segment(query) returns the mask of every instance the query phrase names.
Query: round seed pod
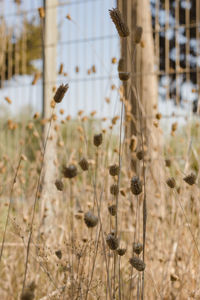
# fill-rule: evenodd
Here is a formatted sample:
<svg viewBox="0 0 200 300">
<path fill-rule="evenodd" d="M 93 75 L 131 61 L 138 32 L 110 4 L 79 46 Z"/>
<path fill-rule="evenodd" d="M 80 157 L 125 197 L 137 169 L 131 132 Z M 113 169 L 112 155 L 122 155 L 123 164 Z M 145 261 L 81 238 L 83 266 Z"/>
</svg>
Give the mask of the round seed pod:
<svg viewBox="0 0 200 300">
<path fill-rule="evenodd" d="M 122 81 L 127 81 L 130 77 L 130 73 L 128 72 L 119 72 L 118 75 L 119 75 L 119 79 Z"/>
<path fill-rule="evenodd" d="M 110 215 L 115 216 L 117 211 L 117 208 L 115 204 L 108 206 L 108 210 L 110 214 Z"/>
<path fill-rule="evenodd" d="M 89 164 L 86 158 L 82 158 L 79 162 L 79 164 L 81 168 L 83 171 L 87 171 L 89 168 Z"/>
<path fill-rule="evenodd" d="M 106 238 L 106 240 L 108 247 L 112 250 L 116 250 L 118 248 L 119 244 L 118 238 L 116 237 L 115 236 L 113 233 L 109 233 Z"/>
<path fill-rule="evenodd" d="M 119 194 L 119 188 L 117 184 L 113 184 L 113 186 L 112 184 L 110 188 L 110 192 L 112 195 L 116 195 L 115 196 Z"/>
<path fill-rule="evenodd" d="M 64 166 L 63 169 L 63 174 L 65 178 L 72 178 L 76 176 L 77 174 L 77 168 L 76 166 L 72 164 L 73 165 L 70 165 L 67 167 Z"/>
<path fill-rule="evenodd" d="M 176 182 L 174 178 L 173 177 L 169 177 L 171 178 L 168 178 L 166 182 L 168 186 L 172 189 L 175 188 L 176 184 Z"/>
<path fill-rule="evenodd" d="M 133 246 L 133 252 L 139 255 L 143 250 L 143 245 L 140 243 L 135 243 L 134 241 Z"/>
<path fill-rule="evenodd" d="M 127 249 L 125 248 L 118 248 L 117 251 L 118 255 L 121 256 L 125 255 Z"/>
<path fill-rule="evenodd" d="M 140 43 L 143 31 L 142 27 L 138 26 L 136 26 L 134 32 L 134 42 L 138 44 L 139 43 Z"/>
<path fill-rule="evenodd" d="M 94 135 L 93 142 L 96 147 L 99 147 L 102 143 L 103 137 L 101 132 L 100 134 L 98 134 Z"/>
<path fill-rule="evenodd" d="M 184 181 L 190 185 L 191 185 L 195 184 L 196 178 L 197 178 L 195 174 L 193 173 L 190 174 L 183 178 Z"/>
<path fill-rule="evenodd" d="M 135 256 L 131 258 L 130 257 L 129 261 L 132 266 L 133 267 L 137 270 L 140 271 L 140 272 L 145 270 L 145 264 L 141 259 L 136 256 Z"/>
<path fill-rule="evenodd" d="M 166 167 L 170 167 L 171 165 L 171 160 L 170 159 L 166 159 L 165 162 Z"/>
<path fill-rule="evenodd" d="M 61 180 L 57 180 L 55 181 L 55 185 L 57 189 L 57 190 L 62 191 L 63 191 L 64 187 L 63 182 Z"/>
<path fill-rule="evenodd" d="M 89 211 L 84 214 L 84 218 L 85 224 L 88 226 L 86 227 L 92 228 L 96 226 L 98 222 L 98 217 L 97 217 L 91 212 Z"/>
<path fill-rule="evenodd" d="M 62 258 L 62 254 L 61 250 L 57 250 L 56 252 L 55 250 L 55 254 L 60 260 Z"/>
<path fill-rule="evenodd" d="M 109 173 L 112 177 L 113 176 L 119 175 L 119 166 L 116 164 L 115 164 L 109 167 Z"/>
<path fill-rule="evenodd" d="M 136 155 L 136 156 L 138 160 L 142 160 L 144 157 L 144 152 L 145 151 L 141 150 L 137 152 Z"/>
<path fill-rule="evenodd" d="M 131 192 L 135 195 L 139 195 L 142 191 L 142 183 L 138 176 L 134 176 L 133 178 L 132 176 L 131 183 Z"/>
</svg>

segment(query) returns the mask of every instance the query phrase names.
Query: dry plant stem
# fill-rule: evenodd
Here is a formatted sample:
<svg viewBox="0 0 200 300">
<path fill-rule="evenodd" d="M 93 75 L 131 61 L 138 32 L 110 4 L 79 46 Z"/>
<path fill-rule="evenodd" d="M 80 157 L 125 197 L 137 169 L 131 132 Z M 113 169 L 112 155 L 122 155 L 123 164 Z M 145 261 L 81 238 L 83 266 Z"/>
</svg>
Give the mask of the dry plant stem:
<svg viewBox="0 0 200 300">
<path fill-rule="evenodd" d="M 31 222 L 30 226 L 30 230 L 28 239 L 27 248 L 26 258 L 25 265 L 25 270 L 23 282 L 22 293 L 24 290 L 25 285 L 26 281 L 26 278 L 28 266 L 28 262 L 30 247 L 31 240 L 33 227 L 34 220 L 36 207 L 38 196 L 40 186 L 41 176 L 43 168 L 44 162 L 44 158 L 47 144 L 50 131 L 52 122 L 52 117 L 54 110 L 53 108 L 52 112 L 48 129 L 47 134 L 44 145 L 44 149 L 42 153 L 42 156 L 41 167 L 37 183 L 36 191 L 33 208 Z"/>
<path fill-rule="evenodd" d="M 2 242 L 0 256 L 0 262 L 1 264 L 1 259 L 3 254 L 4 244 L 5 244 L 5 240 L 7 229 L 8 222 L 10 214 L 11 204 L 13 193 L 14 187 L 18 173 L 19 169 L 22 159 L 21 154 L 20 157 L 17 167 L 14 177 L 13 182 L 11 188 L 9 200 L 9 204 L 7 213 L 5 227 L 4 229 Z"/>
<path fill-rule="evenodd" d="M 74 290 L 74 264 L 73 260 L 74 254 L 74 228 L 73 211 L 74 206 L 73 195 L 73 184 L 72 180 L 74 179 L 71 179 L 69 185 L 70 183 L 70 213 L 71 221 L 70 219 L 71 231 L 71 245 L 72 249 L 71 258 L 71 276 L 72 292 L 72 298 L 73 300 Z"/>
</svg>

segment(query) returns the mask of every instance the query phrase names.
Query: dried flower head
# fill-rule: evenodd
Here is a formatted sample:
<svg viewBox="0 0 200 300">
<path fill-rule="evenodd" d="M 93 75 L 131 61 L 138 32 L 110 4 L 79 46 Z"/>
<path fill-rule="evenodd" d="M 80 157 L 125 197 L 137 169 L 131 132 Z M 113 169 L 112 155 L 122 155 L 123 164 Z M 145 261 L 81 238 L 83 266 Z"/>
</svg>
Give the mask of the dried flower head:
<svg viewBox="0 0 200 300">
<path fill-rule="evenodd" d="M 145 151 L 141 150 L 137 152 L 136 155 L 138 159 L 138 160 L 142 160 L 144 157 L 144 152 Z"/>
<path fill-rule="evenodd" d="M 34 281 L 32 282 L 28 285 L 26 286 L 28 287 L 25 287 L 20 297 L 20 300 L 33 300 L 35 296 L 34 293 L 36 286 Z"/>
<path fill-rule="evenodd" d="M 119 75 L 119 79 L 122 81 L 127 81 L 130 77 L 130 73 L 128 72 L 119 72 L 118 75 Z"/>
<path fill-rule="evenodd" d="M 119 175 L 119 166 L 116 164 L 112 165 L 109 167 L 109 173 L 111 176 L 115 176 Z"/>
<path fill-rule="evenodd" d="M 117 8 L 113 8 L 112 10 L 109 10 L 109 13 L 112 20 L 115 25 L 117 30 L 120 37 L 125 37 L 129 36 L 129 32 L 130 34 L 128 27 L 122 18 L 122 16 L 120 12 Z"/>
<path fill-rule="evenodd" d="M 133 178 L 132 176 L 131 183 L 131 192 L 135 195 L 139 195 L 142 191 L 142 183 L 138 176 L 134 176 Z"/>
<path fill-rule="evenodd" d="M 117 208 L 115 204 L 108 206 L 108 210 L 110 214 L 110 215 L 115 216 L 117 211 Z"/>
<path fill-rule="evenodd" d="M 140 243 L 135 243 L 134 241 L 133 246 L 133 252 L 139 255 L 143 250 L 143 245 Z"/>
<path fill-rule="evenodd" d="M 67 167 L 64 166 L 63 169 L 63 173 L 64 177 L 68 178 L 72 178 L 76 176 L 77 174 L 77 167 L 74 165 L 72 164 Z"/>
<path fill-rule="evenodd" d="M 69 86 L 68 84 L 64 85 L 63 84 L 59 86 L 54 96 L 54 100 L 56 103 L 60 103 L 62 100 L 69 87 Z"/>
<path fill-rule="evenodd" d="M 125 255 L 127 249 L 125 248 L 118 248 L 117 251 L 118 255 L 121 256 Z"/>
<path fill-rule="evenodd" d="M 55 182 L 55 187 L 56 185 L 57 190 L 62 191 L 63 191 L 64 187 L 63 182 L 60 180 L 58 178 Z"/>
<path fill-rule="evenodd" d="M 79 164 L 81 168 L 83 171 L 87 171 L 89 168 L 89 163 L 86 158 L 83 157 L 79 162 Z"/>
<path fill-rule="evenodd" d="M 191 185 L 195 184 L 196 178 L 197 178 L 195 174 L 193 173 L 190 174 L 183 178 L 184 181 L 190 185 Z"/>
<path fill-rule="evenodd" d="M 103 137 L 101 132 L 100 134 L 98 134 L 94 135 L 93 140 L 94 145 L 97 147 L 99 147 L 102 143 Z"/>
<path fill-rule="evenodd" d="M 108 246 L 111 250 L 116 250 L 118 248 L 119 244 L 118 238 L 117 238 L 113 232 L 112 232 L 108 234 L 106 238 L 106 242 Z"/>
<path fill-rule="evenodd" d="M 173 189 L 174 187 L 175 189 L 176 183 L 176 182 L 174 178 L 175 177 L 171 177 L 169 178 L 168 178 L 166 182 L 169 187 Z"/>
<path fill-rule="evenodd" d="M 142 27 L 140 26 L 136 26 L 134 32 L 134 42 L 138 44 L 139 43 L 140 43 L 143 31 Z"/>
<path fill-rule="evenodd" d="M 119 188 L 117 184 L 112 184 L 110 187 L 110 192 L 111 194 L 116 196 L 117 195 L 119 194 Z"/>
<path fill-rule="evenodd" d="M 169 159 L 165 159 L 165 163 L 166 167 L 170 167 L 171 165 L 171 160 Z"/>
<path fill-rule="evenodd" d="M 84 219 L 85 223 L 87 226 L 87 227 L 91 228 L 96 226 L 98 222 L 98 217 L 97 217 L 91 212 L 89 211 L 84 214 Z"/>
<path fill-rule="evenodd" d="M 136 270 L 140 271 L 140 272 L 145 270 L 145 264 L 139 257 L 135 256 L 131 258 L 130 259 L 129 261 L 133 268 L 134 267 Z"/>
<path fill-rule="evenodd" d="M 55 254 L 60 260 L 62 258 L 62 254 L 61 250 L 57 250 L 56 252 L 55 250 Z"/>
</svg>

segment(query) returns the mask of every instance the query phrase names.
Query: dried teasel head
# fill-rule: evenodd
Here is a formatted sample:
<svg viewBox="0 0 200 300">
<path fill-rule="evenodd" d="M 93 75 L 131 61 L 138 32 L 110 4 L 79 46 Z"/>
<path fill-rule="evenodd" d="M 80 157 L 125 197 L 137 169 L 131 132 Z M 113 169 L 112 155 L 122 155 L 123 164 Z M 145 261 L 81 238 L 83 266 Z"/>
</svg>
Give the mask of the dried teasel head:
<svg viewBox="0 0 200 300">
<path fill-rule="evenodd" d="M 79 165 L 83 171 L 87 171 L 89 168 L 89 163 L 87 159 L 83 157 L 84 158 L 81 158 L 80 162 L 79 160 Z"/>
<path fill-rule="evenodd" d="M 190 174 L 183 178 L 184 181 L 190 185 L 191 185 L 195 184 L 197 176 L 193 173 Z"/>
<path fill-rule="evenodd" d="M 88 228 L 92 228 L 96 226 L 98 222 L 98 217 L 97 217 L 90 211 L 89 211 L 84 214 L 84 218 L 85 224 L 86 224 Z"/>
<path fill-rule="evenodd" d="M 68 84 L 64 85 L 63 84 L 59 86 L 54 96 L 54 100 L 56 103 L 60 103 L 62 100 L 69 87 L 69 86 Z"/>
<path fill-rule="evenodd" d="M 116 196 L 117 195 L 119 194 L 119 188 L 117 184 L 112 184 L 110 187 L 110 192 L 111 194 Z"/>
<path fill-rule="evenodd" d="M 35 296 L 34 293 L 36 286 L 35 282 L 33 280 L 30 284 L 25 287 L 20 297 L 20 300 L 33 300 Z"/>
<path fill-rule="evenodd" d="M 142 183 L 138 176 L 133 176 L 131 180 L 131 192 L 135 195 L 139 195 L 142 191 Z"/>
<path fill-rule="evenodd" d="M 94 145 L 97 147 L 98 147 L 102 144 L 103 138 L 102 133 L 94 135 L 93 140 Z"/>
<path fill-rule="evenodd" d="M 140 43 L 143 31 L 143 30 L 141 26 L 136 26 L 134 32 L 134 37 L 133 35 L 134 41 L 137 45 L 138 44 Z"/>
<path fill-rule="evenodd" d="M 172 177 L 168 178 L 166 182 L 168 186 L 172 189 L 175 188 L 176 184 L 176 182 L 174 178 L 175 177 Z"/>
<path fill-rule="evenodd" d="M 119 72 L 118 75 L 119 75 L 119 79 L 122 81 L 127 81 L 130 77 L 130 73 L 128 72 Z"/>
<path fill-rule="evenodd" d="M 111 176 L 115 176 L 119 175 L 119 170 L 120 172 L 119 168 L 119 165 L 115 164 L 113 166 L 112 164 L 109 168 L 109 173 Z"/>
<path fill-rule="evenodd" d="M 127 250 L 126 248 L 118 248 L 117 250 L 117 254 L 120 256 L 126 255 L 125 254 Z"/>
<path fill-rule="evenodd" d="M 65 178 L 72 178 L 76 176 L 77 174 L 77 167 L 74 165 L 72 164 L 67 167 L 64 166 L 63 169 L 63 174 Z"/>
<path fill-rule="evenodd" d="M 108 210 L 111 216 L 115 216 L 117 211 L 117 208 L 115 204 L 108 206 Z"/>
<path fill-rule="evenodd" d="M 135 256 L 134 256 L 133 257 L 129 259 L 129 261 L 132 266 L 133 267 L 137 270 L 141 272 L 145 270 L 145 264 L 139 257 Z"/>
<path fill-rule="evenodd" d="M 106 238 L 106 242 L 108 246 L 111 250 L 115 250 L 117 249 L 119 245 L 119 241 L 118 239 L 113 232 L 112 232 L 108 234 Z"/>
<path fill-rule="evenodd" d="M 140 243 L 138 243 L 134 242 L 133 245 L 133 252 L 139 255 L 143 250 L 143 245 Z"/>
<path fill-rule="evenodd" d="M 117 8 L 112 8 L 114 9 L 109 10 L 109 13 L 112 20 L 115 25 L 116 28 L 120 37 L 125 37 L 129 36 L 130 32 L 129 33 L 129 29 L 128 27 L 124 21 L 120 12 Z"/>
<path fill-rule="evenodd" d="M 62 257 L 62 251 L 61 250 L 57 250 L 56 252 L 55 250 L 55 254 L 60 260 Z"/>
<path fill-rule="evenodd" d="M 63 182 L 60 180 L 58 178 L 55 182 L 55 187 L 56 185 L 57 190 L 62 191 L 63 191 L 64 187 Z"/>
</svg>

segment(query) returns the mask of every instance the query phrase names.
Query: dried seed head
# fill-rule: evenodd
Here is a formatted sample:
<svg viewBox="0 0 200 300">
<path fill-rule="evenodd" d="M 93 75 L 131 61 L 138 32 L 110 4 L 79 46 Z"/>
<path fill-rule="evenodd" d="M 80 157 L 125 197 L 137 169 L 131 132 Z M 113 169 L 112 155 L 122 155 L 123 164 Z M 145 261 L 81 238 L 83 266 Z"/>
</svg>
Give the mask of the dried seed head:
<svg viewBox="0 0 200 300">
<path fill-rule="evenodd" d="M 55 254 L 60 260 L 62 258 L 62 254 L 61 250 L 57 250 L 56 252 L 55 250 Z"/>
<path fill-rule="evenodd" d="M 197 178 L 195 174 L 193 173 L 190 174 L 183 178 L 184 181 L 190 185 L 191 185 L 195 184 L 196 178 Z"/>
<path fill-rule="evenodd" d="M 84 214 L 84 219 L 85 223 L 87 226 L 87 227 L 91 228 L 96 226 L 98 222 L 98 217 L 95 216 L 92 212 L 88 211 L 88 212 Z"/>
<path fill-rule="evenodd" d="M 118 255 L 121 256 L 125 255 L 127 249 L 125 248 L 118 248 L 117 251 Z"/>
<path fill-rule="evenodd" d="M 70 165 L 67 167 L 64 166 L 63 169 L 63 173 L 64 177 L 68 178 L 72 178 L 76 176 L 77 174 L 77 168 L 76 166 L 72 164 L 73 165 Z"/>
<path fill-rule="evenodd" d="M 130 259 L 129 261 L 132 266 L 133 267 L 137 270 L 140 271 L 140 272 L 145 270 L 145 264 L 141 259 L 136 256 L 135 256 L 131 258 Z"/>
<path fill-rule="evenodd" d="M 93 140 L 94 145 L 97 147 L 99 147 L 102 143 L 103 137 L 101 132 L 100 134 L 98 134 L 94 135 Z"/>
<path fill-rule="evenodd" d="M 111 185 L 110 189 L 110 193 L 113 195 L 118 195 L 119 193 L 119 188 L 117 184 L 112 184 L 114 185 Z"/>
<path fill-rule="evenodd" d="M 118 75 L 119 75 L 119 79 L 122 81 L 127 81 L 130 77 L 130 73 L 128 72 L 119 72 Z"/>
<path fill-rule="evenodd" d="M 132 176 L 131 183 L 131 192 L 135 195 L 139 195 L 142 191 L 142 183 L 138 176 L 134 176 L 133 178 Z"/>
<path fill-rule="evenodd" d="M 144 157 L 144 152 L 145 151 L 141 150 L 137 152 L 136 155 L 138 159 L 138 160 L 142 160 Z"/>
<path fill-rule="evenodd" d="M 114 233 L 109 233 L 106 238 L 106 240 L 108 247 L 112 250 L 116 250 L 118 248 L 119 244 L 118 238 L 116 237 Z"/>
<path fill-rule="evenodd" d="M 108 210 L 110 214 L 110 215 L 115 216 L 117 211 L 117 208 L 115 204 L 108 206 Z"/>
<path fill-rule="evenodd" d="M 174 132 L 177 130 L 178 124 L 176 121 L 175 123 L 173 123 L 171 127 L 171 131 Z"/>
<path fill-rule="evenodd" d="M 137 137 L 136 136 L 132 136 L 130 142 L 129 147 L 130 151 L 134 152 L 136 150 L 137 144 Z"/>
<path fill-rule="evenodd" d="M 63 182 L 60 180 L 58 178 L 55 182 L 55 187 L 56 185 L 57 190 L 62 191 L 63 191 L 64 187 Z"/>
<path fill-rule="evenodd" d="M 112 165 L 109 167 L 109 173 L 111 176 L 115 176 L 119 175 L 119 166 L 116 164 Z"/>
<path fill-rule="evenodd" d="M 26 287 L 24 289 L 20 297 L 20 300 L 33 300 L 35 296 L 34 293 L 36 286 L 34 281 L 32 282 Z"/>
<path fill-rule="evenodd" d="M 137 25 L 134 31 L 134 42 L 138 44 L 139 43 L 140 43 L 143 31 L 142 27 L 138 26 Z"/>
<path fill-rule="evenodd" d="M 162 118 L 162 114 L 160 113 L 156 113 L 156 119 L 159 120 Z"/>
<path fill-rule="evenodd" d="M 115 9 L 109 10 L 110 16 L 113 22 L 114 23 L 120 37 L 125 37 L 129 36 L 129 32 L 130 34 L 128 27 L 125 23 L 120 12 L 117 8 L 113 8 Z"/>
<path fill-rule="evenodd" d="M 134 241 L 133 246 L 133 252 L 139 255 L 143 250 L 143 245 L 140 243 L 135 243 Z"/>
<path fill-rule="evenodd" d="M 170 167 L 171 165 L 171 160 L 170 159 L 166 159 L 165 162 L 166 167 Z"/>
<path fill-rule="evenodd" d="M 63 84 L 59 86 L 54 96 L 54 100 L 56 103 L 60 103 L 62 100 L 69 87 L 69 86 L 68 84 L 64 85 Z"/>
<path fill-rule="evenodd" d="M 124 64 L 125 64 L 124 58 L 120 58 L 120 59 L 118 63 L 118 72 L 123 72 L 125 68 Z"/>
<path fill-rule="evenodd" d="M 83 157 L 79 162 L 79 164 L 81 168 L 83 171 L 87 171 L 89 168 L 89 164 L 86 158 Z"/>
<path fill-rule="evenodd" d="M 169 187 L 173 189 L 174 187 L 175 189 L 176 183 L 176 182 L 174 178 L 173 177 L 169 177 L 171 178 L 168 178 L 166 182 Z"/>
</svg>

